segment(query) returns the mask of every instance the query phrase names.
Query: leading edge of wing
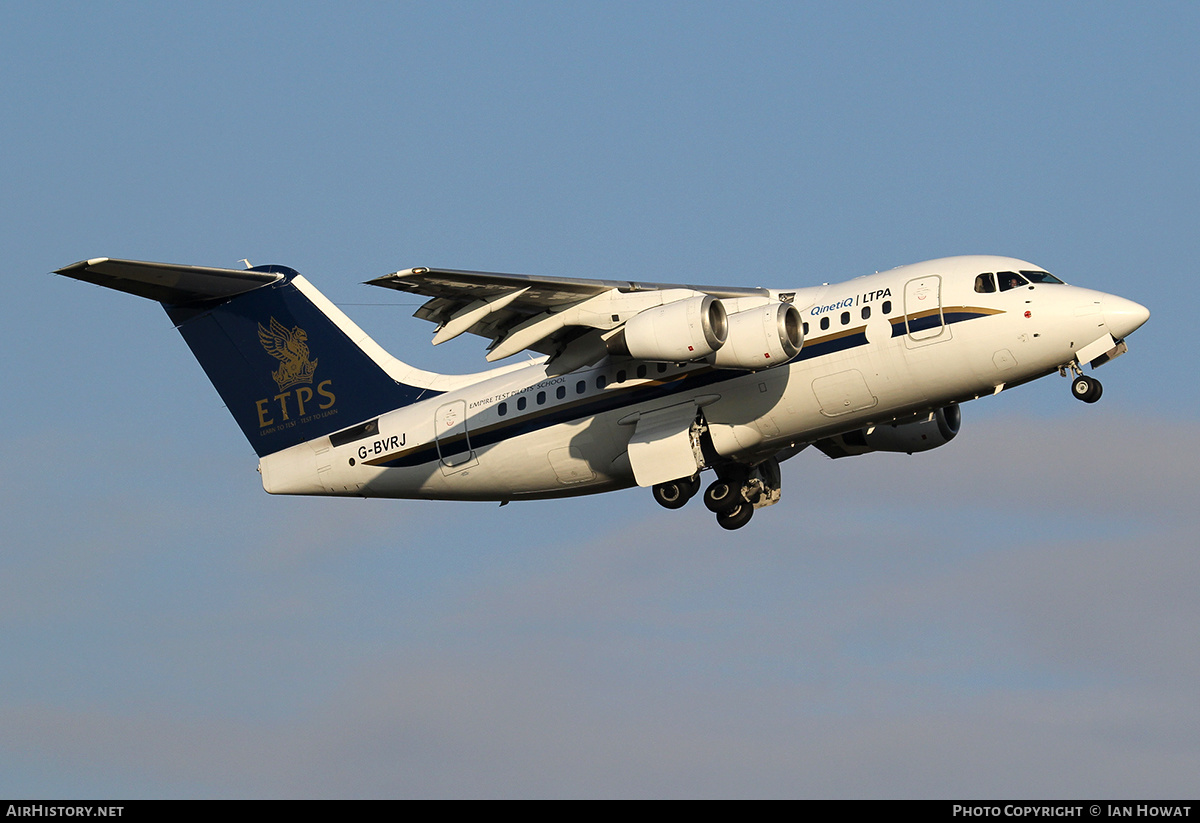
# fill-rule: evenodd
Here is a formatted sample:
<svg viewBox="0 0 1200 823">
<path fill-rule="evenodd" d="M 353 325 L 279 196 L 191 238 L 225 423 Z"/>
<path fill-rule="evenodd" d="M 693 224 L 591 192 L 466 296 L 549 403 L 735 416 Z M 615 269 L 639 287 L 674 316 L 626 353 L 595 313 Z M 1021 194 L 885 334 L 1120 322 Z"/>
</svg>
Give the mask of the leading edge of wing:
<svg viewBox="0 0 1200 823">
<path fill-rule="evenodd" d="M 519 288 L 528 288 L 521 301 L 546 307 L 567 304 L 612 290 L 624 293 L 673 289 L 686 289 L 719 297 L 738 297 L 764 294 L 762 288 L 697 286 L 684 284 L 620 280 L 573 278 L 429 268 L 420 267 L 400 271 L 367 281 L 367 284 L 386 287 L 428 296 L 462 300 L 486 298 L 503 294 Z"/>
</svg>

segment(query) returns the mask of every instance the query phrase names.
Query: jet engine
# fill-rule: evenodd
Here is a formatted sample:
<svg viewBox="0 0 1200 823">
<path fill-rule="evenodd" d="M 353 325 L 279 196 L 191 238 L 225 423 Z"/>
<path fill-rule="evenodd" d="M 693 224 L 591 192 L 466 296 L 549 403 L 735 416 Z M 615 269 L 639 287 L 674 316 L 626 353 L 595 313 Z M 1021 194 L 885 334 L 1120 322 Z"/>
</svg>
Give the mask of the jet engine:
<svg viewBox="0 0 1200 823">
<path fill-rule="evenodd" d="M 956 403 L 904 422 L 887 424 L 851 432 L 818 442 L 814 444 L 829 456 L 835 458 L 864 454 L 877 451 L 911 453 L 925 451 L 945 445 L 957 435 L 961 425 L 961 409 Z"/>
<path fill-rule="evenodd" d="M 640 360 L 667 362 L 680 362 L 696 360 L 712 354 L 725 344 L 728 333 L 728 317 L 721 301 L 710 295 L 700 295 L 642 311 L 629 319 L 618 333 L 607 340 L 608 349 L 613 353 L 627 355 Z"/>
<path fill-rule="evenodd" d="M 708 358 L 717 367 L 736 369 L 759 370 L 786 363 L 795 358 L 803 346 L 803 323 L 799 310 L 790 303 L 774 302 L 762 306 L 728 315 L 728 338 L 723 346 Z"/>
</svg>

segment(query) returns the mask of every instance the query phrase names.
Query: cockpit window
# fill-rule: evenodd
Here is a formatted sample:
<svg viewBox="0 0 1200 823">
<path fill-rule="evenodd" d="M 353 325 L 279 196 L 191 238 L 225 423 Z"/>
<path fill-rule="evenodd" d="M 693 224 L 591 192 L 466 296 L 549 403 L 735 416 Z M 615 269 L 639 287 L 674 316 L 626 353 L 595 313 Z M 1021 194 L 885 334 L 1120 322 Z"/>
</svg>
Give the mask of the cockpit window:
<svg viewBox="0 0 1200 823">
<path fill-rule="evenodd" d="M 1028 285 L 1028 281 L 1015 272 L 1001 272 L 997 273 L 1000 291 L 1007 291 L 1024 285 Z"/>
<path fill-rule="evenodd" d="M 993 273 L 982 273 L 976 277 L 974 290 L 978 293 L 995 293 L 996 287 Z"/>
<path fill-rule="evenodd" d="M 1064 284 L 1060 279 L 1044 271 L 1028 271 L 1022 270 L 1021 273 L 1026 279 L 1033 283 Z"/>
</svg>

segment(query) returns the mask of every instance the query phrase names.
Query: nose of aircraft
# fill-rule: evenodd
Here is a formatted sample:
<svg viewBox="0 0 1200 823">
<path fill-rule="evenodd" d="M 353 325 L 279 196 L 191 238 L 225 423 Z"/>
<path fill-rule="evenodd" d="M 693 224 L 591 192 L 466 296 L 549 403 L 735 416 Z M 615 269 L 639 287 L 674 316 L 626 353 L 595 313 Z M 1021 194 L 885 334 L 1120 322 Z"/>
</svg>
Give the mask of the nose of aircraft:
<svg viewBox="0 0 1200 823">
<path fill-rule="evenodd" d="M 1133 301 L 1113 295 L 1105 295 L 1102 304 L 1103 317 L 1106 325 L 1112 336 L 1118 340 L 1125 337 L 1137 329 L 1149 319 L 1150 313 L 1147 308 Z"/>
</svg>

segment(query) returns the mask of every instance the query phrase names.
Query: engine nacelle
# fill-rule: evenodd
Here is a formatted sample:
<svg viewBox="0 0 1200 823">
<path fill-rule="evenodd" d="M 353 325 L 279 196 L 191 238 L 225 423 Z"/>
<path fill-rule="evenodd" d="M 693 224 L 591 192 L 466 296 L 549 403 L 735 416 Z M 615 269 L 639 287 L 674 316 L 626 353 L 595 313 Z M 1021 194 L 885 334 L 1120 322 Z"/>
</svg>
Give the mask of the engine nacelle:
<svg viewBox="0 0 1200 823">
<path fill-rule="evenodd" d="M 961 425 L 961 410 L 957 404 L 951 404 L 913 421 L 896 424 L 880 425 L 869 431 L 864 429 L 837 436 L 814 444 L 828 455 L 835 458 L 863 454 L 876 451 L 911 453 L 925 451 L 945 445 L 957 435 Z"/>
<path fill-rule="evenodd" d="M 803 346 L 803 322 L 799 310 L 790 303 L 774 302 L 766 305 L 728 315 L 728 337 L 724 345 L 708 359 L 718 367 L 736 369 L 760 370 L 786 363 L 795 358 Z"/>
<path fill-rule="evenodd" d="M 727 314 L 722 303 L 711 295 L 700 295 L 642 311 L 628 320 L 618 334 L 607 340 L 609 351 L 642 360 L 666 362 L 683 362 L 704 358 L 721 348 L 726 341 L 728 330 Z"/>
</svg>

